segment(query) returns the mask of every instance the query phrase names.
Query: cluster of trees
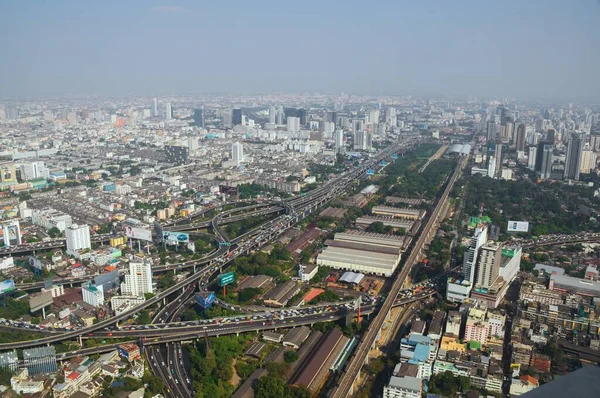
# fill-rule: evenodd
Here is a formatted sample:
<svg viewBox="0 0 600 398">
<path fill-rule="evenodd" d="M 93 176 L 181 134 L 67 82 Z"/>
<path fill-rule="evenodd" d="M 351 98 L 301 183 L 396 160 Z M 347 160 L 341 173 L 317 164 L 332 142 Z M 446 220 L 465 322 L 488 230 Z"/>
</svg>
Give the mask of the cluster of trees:
<svg viewBox="0 0 600 398">
<path fill-rule="evenodd" d="M 195 248 L 196 254 L 204 255 L 213 251 L 216 247 L 216 241 L 210 236 L 206 235 L 202 235 L 194 241 Z"/>
<path fill-rule="evenodd" d="M 0 306 L 0 318 L 11 319 L 17 319 L 24 315 L 29 313 L 29 304 L 27 300 L 16 300 L 12 298 L 6 298 L 6 306 Z"/>
<path fill-rule="evenodd" d="M 311 395 L 308 390 L 302 387 L 295 387 L 288 384 L 284 378 L 276 374 L 269 373 L 255 382 L 253 388 L 255 392 L 255 398 L 309 398 Z"/>
<path fill-rule="evenodd" d="M 113 380 L 112 376 L 106 376 L 103 386 L 104 388 L 103 392 L 103 396 L 108 397 L 116 397 L 121 392 L 126 391 L 128 392 L 135 391 L 143 387 L 144 383 L 140 380 L 133 378 L 129 377 L 125 377 L 116 381 Z"/>
<path fill-rule="evenodd" d="M 233 266 L 233 270 L 242 275 L 257 275 L 262 274 L 270 276 L 279 280 L 280 281 L 286 281 L 290 278 L 284 272 L 293 266 L 293 261 L 284 259 L 290 259 L 291 257 L 287 249 L 276 246 L 269 256 L 268 254 L 261 252 L 254 253 L 249 256 L 242 256 L 234 260 Z"/>
<path fill-rule="evenodd" d="M 314 305 L 319 303 L 320 302 L 334 302 L 339 301 L 340 297 L 333 291 L 328 289 L 310 301 L 309 304 Z"/>
<path fill-rule="evenodd" d="M 431 162 L 427 168 L 421 173 L 409 168 L 399 174 L 399 184 L 394 185 L 387 193 L 391 195 L 405 197 L 415 197 L 430 200 L 435 198 L 441 185 L 452 172 L 455 166 L 454 160 L 438 159 Z"/>
<path fill-rule="evenodd" d="M 248 336 L 230 336 L 223 336 L 211 339 L 208 351 L 203 341 L 197 343 L 197 346 L 190 346 L 191 375 L 194 389 L 197 393 L 197 397 L 215 398 L 228 397 L 232 394 L 234 388 L 230 383 L 233 373 L 233 359 L 242 354 L 250 340 Z"/>
<path fill-rule="evenodd" d="M 600 202 L 593 198 L 593 189 L 588 187 L 569 186 L 561 183 L 551 184 L 546 182 L 538 184 L 528 181 L 517 181 L 495 180 L 479 176 L 472 176 L 465 192 L 465 214 L 479 214 L 479 208 L 483 205 L 485 214 L 489 216 L 494 224 L 502 226 L 507 225 L 508 220 L 522 220 L 529 221 L 532 226 L 532 233 L 525 236 L 538 236 L 559 233 L 576 233 L 586 229 L 598 229 L 598 224 L 590 221 L 590 217 L 579 213 L 581 206 L 592 207 L 596 210 L 600 209 Z"/>
<path fill-rule="evenodd" d="M 429 392 L 433 394 L 440 394 L 444 396 L 455 396 L 459 392 L 466 393 L 470 387 L 470 380 L 468 377 L 462 376 L 455 377 L 449 370 L 443 373 L 432 375 L 429 382 Z"/>
<path fill-rule="evenodd" d="M 271 214 L 266 216 L 254 217 L 252 218 L 234 222 L 226 225 L 224 231 L 228 237 L 232 239 L 237 237 L 259 226 L 273 218 Z"/>
<path fill-rule="evenodd" d="M 239 199 L 248 199 L 255 198 L 259 195 L 263 195 L 269 193 L 278 196 L 282 197 L 287 197 L 291 196 L 288 193 L 275 190 L 259 184 L 251 183 L 253 184 L 243 184 L 238 186 L 239 192 Z"/>
</svg>

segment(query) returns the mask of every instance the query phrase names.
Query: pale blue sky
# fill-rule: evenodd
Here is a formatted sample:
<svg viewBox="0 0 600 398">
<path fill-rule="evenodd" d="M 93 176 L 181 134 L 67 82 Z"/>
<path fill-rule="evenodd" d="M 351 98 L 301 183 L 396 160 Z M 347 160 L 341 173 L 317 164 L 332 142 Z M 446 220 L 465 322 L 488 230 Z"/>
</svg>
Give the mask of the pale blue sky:
<svg viewBox="0 0 600 398">
<path fill-rule="evenodd" d="M 369 94 L 464 95 L 529 98 L 600 98 L 600 2 L 596 0 L 459 0 L 311 1 L 143 1 L 139 0 L 103 1 L 48 1 L 0 0 L 0 98 L 61 96 L 70 95 L 156 95 L 211 92 L 251 92 L 312 91 Z"/>
</svg>

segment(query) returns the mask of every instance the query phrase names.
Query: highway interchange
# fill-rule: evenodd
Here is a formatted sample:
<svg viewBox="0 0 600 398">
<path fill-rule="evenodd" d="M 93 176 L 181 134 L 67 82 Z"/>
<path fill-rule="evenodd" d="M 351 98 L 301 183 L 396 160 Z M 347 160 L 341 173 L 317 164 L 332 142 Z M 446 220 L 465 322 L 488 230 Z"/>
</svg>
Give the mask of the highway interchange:
<svg viewBox="0 0 600 398">
<path fill-rule="evenodd" d="M 214 274 L 221 271 L 231 260 L 271 241 L 291 226 L 346 190 L 355 180 L 365 175 L 367 169 L 371 168 L 397 151 L 402 147 L 396 144 L 381 152 L 375 157 L 365 162 L 362 166 L 341 174 L 331 179 L 321 187 L 310 192 L 304 196 L 296 197 L 281 202 L 281 207 L 267 205 L 266 210 L 257 209 L 237 217 L 229 216 L 233 213 L 251 209 L 240 208 L 218 214 L 210 223 L 218 237 L 219 241 L 228 240 L 218 224 L 247 217 L 280 212 L 284 209 L 286 213 L 230 241 L 230 248 L 222 247 L 212 254 L 204 258 L 170 266 L 174 269 L 194 267 L 195 272 L 182 281 L 156 295 L 144 303 L 121 314 L 81 329 L 56 333 L 34 340 L 0 344 L 0 350 L 6 350 L 50 344 L 73 339 L 98 335 L 106 338 L 124 336 L 137 337 L 136 332 L 147 342 L 151 336 L 155 343 L 167 342 L 169 336 L 173 342 L 183 338 L 196 339 L 200 333 L 209 336 L 291 326 L 338 319 L 348 312 L 339 310 L 313 314 L 303 314 L 289 318 L 281 317 L 258 323 L 253 318 L 237 321 L 230 325 L 217 323 L 211 326 L 191 325 L 175 326 L 171 327 L 168 323 L 161 328 L 150 330 L 102 331 L 121 321 L 128 319 L 138 312 L 163 301 L 166 305 L 156 314 L 155 320 L 171 322 L 176 321 L 198 282 L 202 285 L 206 284 Z M 167 345 L 166 355 L 169 365 L 174 360 L 172 374 L 165 374 L 163 353 L 154 349 L 149 350 L 151 364 L 153 371 L 169 380 L 176 374 L 176 383 L 170 386 L 172 396 L 191 396 L 190 385 L 179 381 L 188 378 L 179 360 L 180 344 Z M 43 242 L 32 250 L 39 250 L 64 246 L 64 239 L 50 242 Z M 375 307 L 373 303 L 360 310 L 366 314 L 372 312 Z M 20 252 L 32 251 L 31 247 L 19 247 Z M 178 293 L 177 298 L 167 303 L 168 298 Z M 106 240 L 109 236 L 96 236 L 95 239 Z"/>
</svg>

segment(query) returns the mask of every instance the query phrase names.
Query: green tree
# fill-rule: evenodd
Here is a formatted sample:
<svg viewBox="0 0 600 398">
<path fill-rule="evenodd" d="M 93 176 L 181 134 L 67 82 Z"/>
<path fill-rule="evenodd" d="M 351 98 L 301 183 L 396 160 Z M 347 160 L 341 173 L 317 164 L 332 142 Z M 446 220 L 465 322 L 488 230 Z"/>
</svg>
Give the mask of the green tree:
<svg viewBox="0 0 600 398">
<path fill-rule="evenodd" d="M 284 354 L 284 361 L 287 363 L 292 363 L 298 360 L 298 353 L 294 350 L 289 350 L 291 351 L 286 351 Z"/>
</svg>

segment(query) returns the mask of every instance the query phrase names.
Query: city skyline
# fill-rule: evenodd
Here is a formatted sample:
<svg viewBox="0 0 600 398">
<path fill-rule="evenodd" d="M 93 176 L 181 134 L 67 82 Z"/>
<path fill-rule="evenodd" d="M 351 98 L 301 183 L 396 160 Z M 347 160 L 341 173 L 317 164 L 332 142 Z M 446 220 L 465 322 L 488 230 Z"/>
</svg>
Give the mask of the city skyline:
<svg viewBox="0 0 600 398">
<path fill-rule="evenodd" d="M 240 3 L 229 9 L 221 5 L 200 5 L 187 1 L 164 4 L 148 4 L 144 2 L 81 4 L 65 1 L 28 7 L 16 2 L 0 6 L 8 22 L 1 28 L 6 39 L 0 43 L 0 51 L 10 55 L 0 67 L 1 99 L 80 96 L 157 96 L 180 94 L 226 92 L 237 93 L 262 92 L 349 92 L 358 94 L 434 96 L 438 95 L 551 99 L 598 99 L 600 84 L 594 73 L 600 64 L 600 56 L 595 52 L 600 34 L 596 22 L 600 9 L 598 2 L 588 0 L 571 4 L 556 1 L 519 3 L 508 1 L 501 8 L 477 2 L 409 4 L 383 3 L 368 9 L 352 2 L 341 8 L 334 3 L 305 3 L 301 11 L 279 3 L 264 2 L 257 6 Z"/>
</svg>

